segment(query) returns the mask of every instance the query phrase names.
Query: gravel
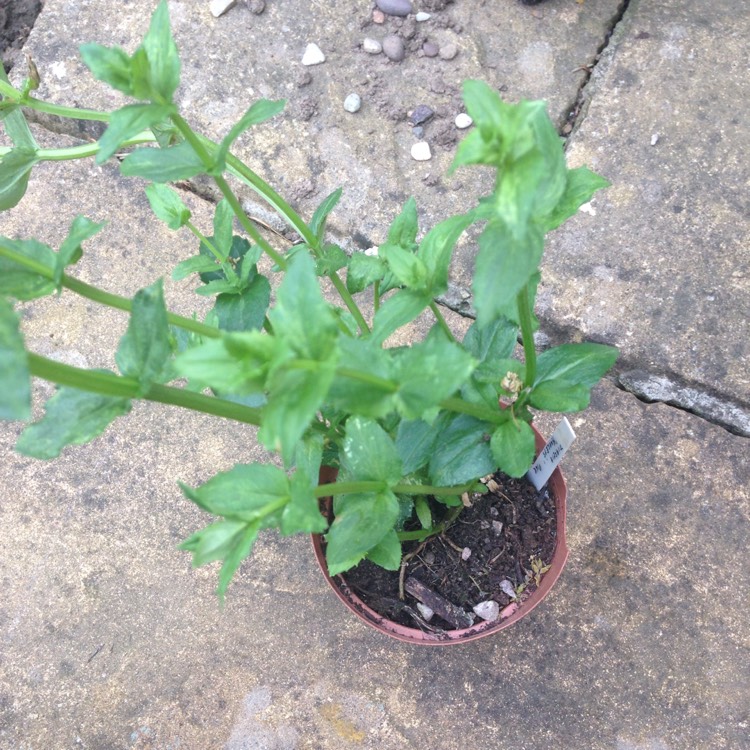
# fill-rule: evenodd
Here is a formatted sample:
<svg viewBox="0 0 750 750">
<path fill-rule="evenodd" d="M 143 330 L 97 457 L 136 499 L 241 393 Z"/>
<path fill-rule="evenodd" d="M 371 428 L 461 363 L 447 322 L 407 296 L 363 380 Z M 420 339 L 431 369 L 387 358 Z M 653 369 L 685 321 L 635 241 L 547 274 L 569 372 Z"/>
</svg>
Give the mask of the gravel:
<svg viewBox="0 0 750 750">
<path fill-rule="evenodd" d="M 356 93 L 350 93 L 346 98 L 343 105 L 345 110 L 350 113 L 354 113 L 358 112 L 361 107 L 361 100 L 360 96 Z"/>
<path fill-rule="evenodd" d="M 323 63 L 326 59 L 325 55 L 315 43 L 308 43 L 301 61 L 303 66 L 311 66 Z"/>
<path fill-rule="evenodd" d="M 388 15 L 404 17 L 412 13 L 413 9 L 410 0 L 376 0 L 377 7 L 384 13 Z"/>
<path fill-rule="evenodd" d="M 455 126 L 460 129 L 465 129 L 469 127 L 473 124 L 473 120 L 467 113 L 461 113 L 456 116 L 455 121 Z"/>
<path fill-rule="evenodd" d="M 420 104 L 410 113 L 409 118 L 410 123 L 415 126 L 423 124 L 433 117 L 434 112 L 428 105 Z"/>
<path fill-rule="evenodd" d="M 440 47 L 439 51 L 439 55 L 441 59 L 446 60 L 451 60 L 455 58 L 458 53 L 458 49 L 456 44 L 452 43 L 448 43 Z"/>
<path fill-rule="evenodd" d="M 436 57 L 439 53 L 439 48 L 437 44 L 431 41 L 427 41 L 422 45 L 422 50 L 423 54 L 427 57 L 432 58 Z"/>
<path fill-rule="evenodd" d="M 383 48 L 381 43 L 377 40 L 372 38 L 365 38 L 362 44 L 362 48 L 366 53 L 375 55 L 381 53 Z"/>
<path fill-rule="evenodd" d="M 411 155 L 414 160 L 419 161 L 426 161 L 431 159 L 431 151 L 429 145 L 426 141 L 420 141 L 412 145 L 411 150 Z"/>
<path fill-rule="evenodd" d="M 382 40 L 382 48 L 385 55 L 391 60 L 395 62 L 399 62 L 403 60 L 405 56 L 405 49 L 403 40 L 398 36 L 393 34 L 389 34 Z"/>
</svg>

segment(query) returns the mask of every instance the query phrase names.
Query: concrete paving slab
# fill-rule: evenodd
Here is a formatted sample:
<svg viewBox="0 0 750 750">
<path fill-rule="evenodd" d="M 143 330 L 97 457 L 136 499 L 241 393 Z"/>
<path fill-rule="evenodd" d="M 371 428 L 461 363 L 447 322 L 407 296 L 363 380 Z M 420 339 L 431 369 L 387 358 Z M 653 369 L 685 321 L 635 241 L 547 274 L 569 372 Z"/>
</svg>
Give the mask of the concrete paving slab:
<svg viewBox="0 0 750 750">
<path fill-rule="evenodd" d="M 222 137 L 257 97 L 283 98 L 289 101 L 286 114 L 241 138 L 235 150 L 308 216 L 324 197 L 341 185 L 345 196 L 331 219 L 333 228 L 365 247 L 383 241 L 389 224 L 409 196 L 415 195 L 426 228 L 470 205 L 482 183 L 477 171 L 445 177 L 459 134 L 453 119 L 461 111 L 460 84 L 466 78 L 481 78 L 502 89 L 508 99 L 539 98 L 548 100 L 553 118 L 562 125 L 586 75 L 580 67 L 592 62 L 619 8 L 618 0 L 582 4 L 556 0 L 534 10 L 515 2 L 472 0 L 422 2 L 433 14 L 425 23 L 388 17 L 383 25 L 372 22 L 371 3 L 343 1 L 301 5 L 293 0 L 273 0 L 259 16 L 242 2 L 217 19 L 210 14 L 209 3 L 169 2 L 174 33 L 183 59 L 182 86 L 177 95 L 190 113 L 190 120 L 214 137 Z M 116 14 L 107 0 L 75 4 L 61 0 L 48 0 L 25 48 L 33 56 L 42 78 L 41 96 L 63 104 L 94 107 L 119 106 L 123 99 L 94 81 L 80 61 L 77 47 L 85 41 L 120 45 L 132 51 L 144 33 L 155 2 L 144 0 L 118 5 Z M 436 112 L 423 128 L 434 157 L 428 162 L 414 162 L 409 151 L 416 140 L 406 114 L 422 103 Z M 391 32 L 403 36 L 408 50 L 402 63 L 362 51 L 364 38 L 382 39 Z M 453 60 L 425 57 L 420 48 L 429 39 L 440 45 L 456 44 L 458 52 Z M 326 56 L 325 64 L 302 67 L 303 52 L 310 41 L 316 43 Z M 343 110 L 344 98 L 353 91 L 362 97 L 362 109 L 354 115 Z M 23 76 L 19 65 L 13 75 Z"/>
<path fill-rule="evenodd" d="M 633 1 L 592 78 L 588 111 L 568 145 L 571 165 L 588 164 L 612 181 L 612 187 L 596 196 L 588 213 L 581 213 L 556 235 L 547 254 L 542 297 L 546 319 L 556 325 L 580 330 L 584 336 L 620 346 L 626 359 L 654 375 L 681 378 L 690 385 L 712 389 L 725 398 L 750 404 L 750 214 L 748 184 L 746 103 L 750 97 L 750 83 L 745 64 L 750 14 L 731 0 L 719 0 L 708 5 L 692 0 L 681 4 Z"/>
</svg>

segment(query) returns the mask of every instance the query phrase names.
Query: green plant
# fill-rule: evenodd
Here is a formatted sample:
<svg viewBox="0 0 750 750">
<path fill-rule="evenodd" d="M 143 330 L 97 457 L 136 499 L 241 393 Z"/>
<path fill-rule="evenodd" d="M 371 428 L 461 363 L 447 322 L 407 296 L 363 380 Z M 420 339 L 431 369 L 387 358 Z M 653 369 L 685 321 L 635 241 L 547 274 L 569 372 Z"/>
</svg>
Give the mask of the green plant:
<svg viewBox="0 0 750 750">
<path fill-rule="evenodd" d="M 443 220 L 418 241 L 417 209 L 410 199 L 393 222 L 377 256 L 348 255 L 326 236 L 326 220 L 341 195 L 339 189 L 325 199 L 307 224 L 265 181 L 231 153 L 233 141 L 245 130 L 281 112 L 283 102 L 257 101 L 219 144 L 193 131 L 173 100 L 181 73 L 164 1 L 160 3 L 141 46 L 131 56 L 120 49 L 85 44 L 81 55 L 95 77 L 136 100 L 110 113 L 62 107 L 35 99 L 36 78 L 32 75 L 20 91 L 0 77 L 0 115 L 13 146 L 0 149 L 0 208 L 9 209 L 21 200 L 36 162 L 94 157 L 99 164 L 128 148 L 121 174 L 143 178 L 153 212 L 173 230 L 191 231 L 199 241 L 197 254 L 179 263 L 172 277 L 200 276 L 198 294 L 214 297 L 214 307 L 203 322 L 170 314 L 165 308 L 160 279 L 128 300 L 82 282 L 66 272 L 81 256 L 81 247 L 101 226 L 78 216 L 58 251 L 34 239 L 0 239 L 0 418 L 29 420 L 32 375 L 60 385 L 41 420 L 24 429 L 17 450 L 42 459 L 57 456 L 64 446 L 93 440 L 136 399 L 157 401 L 259 426 L 259 441 L 279 454 L 281 465 L 239 464 L 195 488 L 181 486 L 186 496 L 219 519 L 183 542 L 197 565 L 222 560 L 218 589 L 221 596 L 262 528 L 277 528 L 282 535 L 326 531 L 328 566 L 332 574 L 349 569 L 365 557 L 391 570 L 400 567 L 402 541 L 438 534 L 462 507 L 460 496 L 498 467 L 512 476 L 523 476 L 534 460 L 533 409 L 572 413 L 588 406 L 590 389 L 614 363 L 616 350 L 596 343 L 568 344 L 535 353 L 533 305 L 546 234 L 567 219 L 606 182 L 585 168 L 567 170 L 560 140 L 540 102 L 505 103 L 487 85 L 471 80 L 464 85 L 465 104 L 477 127 L 459 146 L 453 168 L 474 163 L 496 169 L 495 190 L 468 213 Z M 12 300 L 25 302 L 64 290 L 130 312 L 130 322 L 115 355 L 119 374 L 71 367 L 27 351 Z M 471 224 L 482 224 L 473 287 L 477 319 L 460 343 L 454 337 L 434 300 L 447 289 L 449 265 L 456 240 Z M 55 149 L 39 148 L 22 114 L 23 107 L 109 123 L 98 143 Z M 249 184 L 299 236 L 286 253 L 273 246 L 243 211 L 229 180 Z M 164 184 L 201 175 L 211 176 L 221 193 L 210 236 L 195 226 L 177 191 Z M 436 322 L 424 340 L 407 347 L 386 348 L 384 341 L 429 308 Z M 270 309 L 271 286 L 256 266 L 264 252 L 284 275 Z M 334 496 L 335 519 L 329 529 L 317 506 L 322 496 Z M 432 521 L 427 495 L 453 508 L 442 522 Z M 321 295 L 320 278 L 330 279 L 343 305 L 333 306 Z M 340 468 L 336 483 L 317 486 L 321 464 Z M 367 320 L 355 298 L 365 293 L 374 303 L 374 314 Z M 512 357 L 520 330 L 524 361 Z M 419 520 L 420 530 L 403 531 L 409 518 Z M 168 384 L 177 378 L 187 379 L 187 388 Z"/>
</svg>

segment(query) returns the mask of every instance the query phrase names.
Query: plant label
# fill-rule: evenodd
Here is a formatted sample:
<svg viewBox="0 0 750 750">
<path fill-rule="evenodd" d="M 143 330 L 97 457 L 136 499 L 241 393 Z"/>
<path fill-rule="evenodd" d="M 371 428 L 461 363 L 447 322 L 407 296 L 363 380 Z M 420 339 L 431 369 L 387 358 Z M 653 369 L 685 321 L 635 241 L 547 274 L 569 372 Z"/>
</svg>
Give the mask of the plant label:
<svg viewBox="0 0 750 750">
<path fill-rule="evenodd" d="M 542 489 L 574 440 L 576 436 L 567 418 L 563 418 L 556 428 L 549 440 L 526 475 L 538 491 Z"/>
</svg>

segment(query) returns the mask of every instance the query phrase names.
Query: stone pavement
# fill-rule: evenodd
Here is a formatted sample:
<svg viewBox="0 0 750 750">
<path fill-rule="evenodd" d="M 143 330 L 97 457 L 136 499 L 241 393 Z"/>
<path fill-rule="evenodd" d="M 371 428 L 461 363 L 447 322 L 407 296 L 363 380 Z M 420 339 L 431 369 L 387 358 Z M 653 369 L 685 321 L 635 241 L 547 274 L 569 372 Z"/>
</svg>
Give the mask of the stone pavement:
<svg viewBox="0 0 750 750">
<path fill-rule="evenodd" d="M 552 595 L 531 616 L 497 637 L 451 649 L 414 649 L 363 628 L 325 589 L 306 539 L 265 535 L 231 588 L 224 611 L 213 596 L 215 569 L 194 570 L 176 544 L 205 522 L 203 514 L 183 500 L 175 481 L 196 484 L 237 461 L 263 460 L 252 428 L 141 403 L 96 441 L 43 464 L 13 454 L 18 425 L 0 425 L 0 517 L 6 541 L 0 564 L 0 750 L 157 748 L 161 750 L 302 750 L 496 747 L 502 750 L 702 750 L 750 748 L 749 568 L 750 302 L 747 129 L 750 82 L 745 69 L 750 12 L 733 0 L 669 2 L 551 0 L 533 9 L 505 0 L 424 0 L 416 6 L 434 13 L 414 34 L 460 48 L 455 60 L 420 57 L 413 49 L 399 65 L 361 52 L 361 39 L 409 29 L 368 24 L 368 3 L 268 1 L 264 14 L 255 15 L 242 3 L 215 20 L 204 3 L 169 2 L 183 63 L 182 99 L 210 135 L 221 136 L 254 97 L 289 98 L 289 116 L 243 139 L 238 152 L 307 212 L 340 183 L 346 192 L 332 227 L 361 248 L 382 241 L 389 220 L 414 193 L 425 229 L 461 205 L 478 187 L 462 172 L 445 177 L 455 147 L 453 125 L 461 79 L 481 76 L 514 98 L 546 98 L 560 127 L 571 124 L 570 163 L 588 163 L 614 184 L 551 239 L 540 298 L 544 334 L 551 340 L 600 340 L 622 347 L 618 372 L 596 390 L 590 410 L 571 419 L 580 437 L 563 464 L 570 491 L 568 567 Z M 25 201 L 0 218 L 0 233 L 58 242 L 75 214 L 111 222 L 91 243 L 75 274 L 112 291 L 130 295 L 192 252 L 192 243 L 154 221 L 139 183 L 118 178 L 116 165 L 47 164 L 35 171 Z M 47 2 L 26 45 L 43 77 L 42 98 L 97 108 L 114 102 L 77 62 L 77 45 L 88 40 L 133 48 L 155 3 Z M 33 350 L 80 366 L 107 367 L 127 319 L 68 294 L 34 304 L 23 325 Z M 437 113 L 424 129 L 434 157 L 419 164 L 408 156 L 414 137 L 405 112 L 426 103 Z M 197 306 L 189 283 L 167 282 L 168 305 L 184 315 Z M 199 226 L 210 225 L 210 194 L 201 184 L 185 196 Z M 305 85 L 299 60 L 311 40 L 328 56 Z M 46 121 L 36 132 L 46 145 L 86 135 Z M 465 286 L 474 249 L 470 238 L 460 248 L 453 282 Z M 356 89 L 363 109 L 354 115 L 342 111 L 343 98 Z M 678 404 L 645 404 L 628 391 Z"/>
</svg>

